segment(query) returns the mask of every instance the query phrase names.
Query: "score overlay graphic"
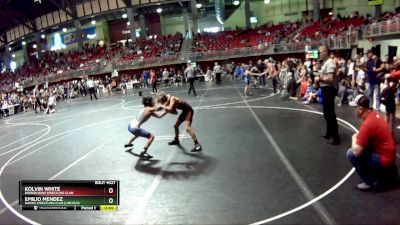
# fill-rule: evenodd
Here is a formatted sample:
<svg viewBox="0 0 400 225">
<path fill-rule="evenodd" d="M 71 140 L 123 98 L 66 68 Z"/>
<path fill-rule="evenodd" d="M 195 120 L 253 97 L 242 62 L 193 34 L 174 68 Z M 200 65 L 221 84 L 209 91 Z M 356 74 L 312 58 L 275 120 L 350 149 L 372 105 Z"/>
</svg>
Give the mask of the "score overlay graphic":
<svg viewBox="0 0 400 225">
<path fill-rule="evenodd" d="M 73 181 L 69 180 L 56 180 L 52 181 L 44 180 L 23 180 L 19 182 L 19 204 L 22 208 L 22 210 L 68 210 L 91 211 L 101 210 L 102 211 L 114 211 L 118 210 L 119 200 L 119 180 L 77 180 Z"/>
</svg>

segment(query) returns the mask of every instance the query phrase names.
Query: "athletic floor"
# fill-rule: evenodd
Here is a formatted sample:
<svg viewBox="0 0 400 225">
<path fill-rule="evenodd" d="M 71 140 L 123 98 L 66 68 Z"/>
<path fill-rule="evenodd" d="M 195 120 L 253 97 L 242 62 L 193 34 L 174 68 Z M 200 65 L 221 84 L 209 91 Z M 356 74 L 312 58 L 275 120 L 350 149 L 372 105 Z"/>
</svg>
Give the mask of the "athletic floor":
<svg viewBox="0 0 400 225">
<path fill-rule="evenodd" d="M 400 224 L 400 189 L 374 193 L 357 191 L 354 186 L 361 181 L 345 157 L 354 127 L 358 128 L 360 123 L 355 117 L 354 109 L 349 107 L 336 107 L 337 114 L 341 119 L 340 126 L 341 146 L 329 146 L 320 136 L 324 134 L 325 125 L 320 106 L 316 105 L 305 106 L 293 100 L 281 101 L 279 95 L 273 95 L 271 89 L 255 89 L 250 97 L 242 97 L 243 88 L 240 82 L 224 81 L 222 86 L 212 86 L 196 83 L 196 88 L 201 97 L 187 96 L 187 86 L 165 88 L 164 91 L 183 98 L 195 108 L 193 127 L 204 150 L 199 153 L 189 153 L 194 144 L 182 126 L 181 148 L 167 144 L 174 136 L 173 128 L 177 115 L 168 115 L 161 119 L 151 118 L 142 127 L 154 134 L 156 138 L 148 152 L 155 157 L 150 161 L 142 161 L 135 155 L 141 151 L 146 140 L 142 139 L 135 140 L 133 151 L 128 151 L 123 146 L 130 136 L 127 126 L 141 108 L 141 98 L 130 91 L 127 95 L 117 94 L 111 97 L 103 97 L 91 102 L 89 97 L 58 103 L 58 112 L 49 116 L 28 112 L 0 120 L 0 198 L 0 224 L 26 224 L 30 223 L 51 224 L 247 224 L 255 223 L 288 224 Z M 120 206 L 117 212 L 59 211 L 22 211 L 18 205 L 18 181 L 26 179 L 65 180 L 90 180 L 103 179 L 120 180 Z"/>
</svg>

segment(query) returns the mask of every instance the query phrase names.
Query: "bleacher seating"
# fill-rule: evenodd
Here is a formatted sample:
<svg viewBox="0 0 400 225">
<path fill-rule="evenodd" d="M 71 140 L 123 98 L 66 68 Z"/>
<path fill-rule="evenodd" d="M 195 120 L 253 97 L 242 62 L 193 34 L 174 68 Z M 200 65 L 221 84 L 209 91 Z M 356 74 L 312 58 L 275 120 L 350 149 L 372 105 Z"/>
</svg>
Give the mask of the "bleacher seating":
<svg viewBox="0 0 400 225">
<path fill-rule="evenodd" d="M 216 33 L 211 33 L 197 34 L 194 39 L 194 45 L 192 48 L 192 52 L 208 52 L 217 51 L 240 48 L 248 47 L 252 47 L 262 45 L 269 43 L 277 43 L 296 30 L 300 26 L 299 21 L 295 23 L 286 23 L 275 25 L 264 25 L 255 29 L 243 30 L 224 31 Z"/>
<path fill-rule="evenodd" d="M 80 51 L 56 52 L 45 52 L 43 57 L 40 61 L 35 58 L 31 59 L 29 64 L 25 64 L 21 66 L 13 72 L 7 71 L 0 74 L 0 87 L 12 85 L 17 82 L 21 83 L 26 80 L 31 80 L 37 77 L 52 76 L 57 76 L 66 72 L 86 70 L 93 68 L 100 68 L 107 65 L 111 62 L 123 66 L 135 61 L 144 62 L 171 61 L 176 60 L 177 54 L 181 49 L 183 38 L 182 34 L 178 33 L 174 35 L 162 36 L 157 36 L 145 39 L 139 39 L 133 42 L 126 42 L 125 44 L 115 43 L 108 46 L 90 45 L 85 45 Z M 355 33 L 363 27 L 381 22 L 380 24 L 383 31 L 390 30 L 395 26 L 399 26 L 398 20 L 400 13 L 385 13 L 381 18 L 375 18 L 369 15 L 362 17 L 356 13 L 349 17 L 331 16 L 305 26 L 300 32 L 295 32 L 303 25 L 298 21 L 293 23 L 289 22 L 278 24 L 266 24 L 254 29 L 245 30 L 241 29 L 211 33 L 195 34 L 192 47 L 192 53 L 204 54 L 206 53 L 210 55 L 220 53 L 227 50 L 235 50 L 234 53 L 245 47 L 260 47 L 271 46 L 271 44 L 292 44 L 294 41 L 299 49 L 303 49 L 301 45 L 306 45 L 310 42 L 324 39 L 328 40 L 337 37 L 351 33 Z M 397 21 L 393 24 L 389 21 Z"/>
<path fill-rule="evenodd" d="M 310 41 L 317 40 L 323 38 L 327 38 L 333 35 L 341 35 L 350 30 L 350 29 L 355 30 L 361 27 L 365 22 L 364 18 L 335 18 L 329 17 L 327 19 L 315 22 L 310 25 L 303 28 L 300 34 L 295 37 L 295 41 Z"/>
<path fill-rule="evenodd" d="M 161 36 L 145 39 L 139 39 L 135 42 L 128 42 L 122 49 L 122 56 L 116 61 L 117 65 L 121 64 L 125 64 L 134 61 L 141 61 L 145 59 L 149 59 L 157 57 L 167 57 L 175 54 L 180 51 L 183 39 L 182 34 L 178 33 L 174 35 Z"/>
</svg>

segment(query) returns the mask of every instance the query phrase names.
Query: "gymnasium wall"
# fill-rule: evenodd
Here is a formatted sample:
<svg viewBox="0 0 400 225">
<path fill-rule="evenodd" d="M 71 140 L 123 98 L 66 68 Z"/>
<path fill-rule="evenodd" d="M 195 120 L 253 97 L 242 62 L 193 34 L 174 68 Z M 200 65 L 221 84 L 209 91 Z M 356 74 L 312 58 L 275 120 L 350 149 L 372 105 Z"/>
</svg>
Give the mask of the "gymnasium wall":
<svg viewBox="0 0 400 225">
<path fill-rule="evenodd" d="M 162 23 L 163 31 L 165 35 L 172 34 L 179 32 L 183 34 L 185 33 L 184 19 L 185 19 L 184 15 L 172 15 L 170 16 L 163 16 L 162 19 Z M 216 27 L 220 27 L 222 29 L 221 25 L 217 20 L 215 14 L 209 14 L 205 16 L 199 15 L 198 18 L 198 29 L 203 32 L 204 28 Z M 188 24 L 189 26 L 189 30 L 193 29 L 192 28 L 192 22 L 188 16 L 189 20 Z"/>
<path fill-rule="evenodd" d="M 184 16 L 182 15 L 177 15 L 173 16 L 162 16 L 161 23 L 162 21 L 163 34 L 165 35 L 174 34 L 178 32 L 182 33 L 183 34 L 185 33 L 184 20 Z"/>
<path fill-rule="evenodd" d="M 367 40 L 360 40 L 358 46 L 358 48 L 363 48 L 365 52 L 373 47 L 377 45 L 381 45 L 381 55 L 382 59 L 385 55 L 388 55 L 388 47 L 391 46 L 397 47 L 397 57 L 400 57 L 400 41 L 397 39 L 394 39 L 390 40 L 385 40 L 373 41 L 371 42 Z"/>
</svg>

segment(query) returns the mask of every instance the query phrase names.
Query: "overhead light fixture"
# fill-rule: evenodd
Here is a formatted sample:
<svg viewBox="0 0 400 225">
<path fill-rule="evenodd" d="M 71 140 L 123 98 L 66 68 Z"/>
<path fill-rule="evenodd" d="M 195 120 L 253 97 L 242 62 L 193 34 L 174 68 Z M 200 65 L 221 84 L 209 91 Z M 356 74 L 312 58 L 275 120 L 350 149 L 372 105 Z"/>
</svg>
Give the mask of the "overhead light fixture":
<svg viewBox="0 0 400 225">
<path fill-rule="evenodd" d="M 266 4 L 270 4 L 270 0 L 264 0 L 265 5 Z"/>
<path fill-rule="evenodd" d="M 64 33 L 67 32 L 67 28 L 63 28 L 62 30 Z"/>
<path fill-rule="evenodd" d="M 201 3 L 197 3 L 196 6 L 196 8 L 201 8 L 202 6 L 202 4 Z"/>
<path fill-rule="evenodd" d="M 44 34 L 42 34 L 41 37 L 43 39 L 45 39 L 46 35 Z"/>
<path fill-rule="evenodd" d="M 130 26 L 130 22 L 128 20 L 127 25 Z"/>
<path fill-rule="evenodd" d="M 329 15 L 333 15 L 333 12 L 329 12 Z"/>
<path fill-rule="evenodd" d="M 10 51 L 13 49 L 10 47 L 7 49 Z"/>
<path fill-rule="evenodd" d="M 22 45 L 25 46 L 26 44 L 26 42 L 24 41 L 22 41 Z"/>
<path fill-rule="evenodd" d="M 32 46 L 35 50 L 37 47 L 37 45 L 35 44 Z"/>
<path fill-rule="evenodd" d="M 162 11 L 162 8 L 157 8 L 156 12 L 159 13 L 163 12 Z"/>
<path fill-rule="evenodd" d="M 12 54 L 12 58 L 15 58 L 16 57 L 15 54 Z"/>
<path fill-rule="evenodd" d="M 122 18 L 125 18 L 123 19 L 127 18 L 127 14 L 125 12 L 122 16 Z"/>
<path fill-rule="evenodd" d="M 95 19 L 94 21 L 93 19 L 91 22 L 92 25 L 95 25 L 96 23 Z"/>
<path fill-rule="evenodd" d="M 238 0 L 236 0 L 232 3 L 236 6 L 240 4 L 240 1 Z"/>
</svg>

